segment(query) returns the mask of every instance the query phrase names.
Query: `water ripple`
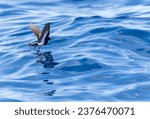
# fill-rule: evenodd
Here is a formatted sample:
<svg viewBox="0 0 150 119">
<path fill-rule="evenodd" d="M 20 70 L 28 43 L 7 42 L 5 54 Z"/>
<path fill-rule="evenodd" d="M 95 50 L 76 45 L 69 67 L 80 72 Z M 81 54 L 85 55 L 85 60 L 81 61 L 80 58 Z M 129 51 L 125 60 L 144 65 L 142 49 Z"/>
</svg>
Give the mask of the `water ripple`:
<svg viewBox="0 0 150 119">
<path fill-rule="evenodd" d="M 0 83 L 0 101 L 8 102 L 9 101 L 15 102 L 24 101 L 149 101 L 150 97 L 149 93 L 150 89 L 149 75 L 150 65 L 149 56 L 150 58 L 150 13 L 149 0 L 140 0 L 135 2 L 134 0 L 112 0 L 114 1 L 105 0 L 101 1 L 97 0 L 93 1 L 89 0 L 47 0 L 43 1 L 37 0 L 36 1 L 30 0 L 15 1 L 1 0 L 0 3 L 0 28 L 1 26 L 0 33 L 1 38 L 0 41 L 0 78 L 1 76 Z M 46 22 L 51 22 L 51 42 L 49 42 L 47 46 L 42 47 L 40 52 L 34 51 L 34 48 L 28 46 L 28 43 L 36 40 L 36 38 L 28 26 L 29 23 L 34 23 L 41 29 Z"/>
</svg>

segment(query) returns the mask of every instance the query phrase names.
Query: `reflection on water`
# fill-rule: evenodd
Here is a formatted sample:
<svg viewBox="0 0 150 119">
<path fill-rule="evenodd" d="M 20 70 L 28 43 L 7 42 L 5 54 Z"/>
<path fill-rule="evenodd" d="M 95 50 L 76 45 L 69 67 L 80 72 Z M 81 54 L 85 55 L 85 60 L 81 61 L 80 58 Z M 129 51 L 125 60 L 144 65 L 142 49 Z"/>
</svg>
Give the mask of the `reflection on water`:
<svg viewBox="0 0 150 119">
<path fill-rule="evenodd" d="M 55 62 L 51 52 L 41 52 L 39 49 L 36 53 L 37 57 L 38 55 L 37 63 L 39 63 L 43 64 L 43 68 L 53 68 L 58 64 L 60 63 Z M 55 94 L 56 90 L 53 90 L 49 91 L 45 91 L 42 93 L 44 97 L 45 96 L 53 96 Z M 51 86 L 55 83 L 48 80 L 49 79 L 44 79 L 43 82 L 45 82 L 46 86 L 47 85 Z M 52 75 L 48 72 L 43 72 L 40 74 L 47 74 L 48 76 Z"/>
<path fill-rule="evenodd" d="M 49 92 L 44 92 L 44 96 L 53 96 L 55 94 L 56 90 L 53 90 Z"/>
<path fill-rule="evenodd" d="M 0 101 L 150 101 L 150 38 L 150 0 L 123 0 L 47 0 L 43 1 L 39 0 L 0 0 L 0 80 Z M 41 30 L 45 23 L 51 22 L 50 37 L 52 38 L 50 42 L 34 55 L 34 48 L 28 46 L 28 42 L 34 42 L 36 38 L 31 31 L 29 27 L 29 23 L 36 24 Z"/>
<path fill-rule="evenodd" d="M 53 68 L 58 64 L 56 61 L 55 63 L 51 52 L 43 52 L 45 53 L 38 52 L 37 55 L 39 56 L 39 60 L 38 58 L 37 63 L 39 63 L 43 64 L 43 67 L 46 68 Z"/>
</svg>

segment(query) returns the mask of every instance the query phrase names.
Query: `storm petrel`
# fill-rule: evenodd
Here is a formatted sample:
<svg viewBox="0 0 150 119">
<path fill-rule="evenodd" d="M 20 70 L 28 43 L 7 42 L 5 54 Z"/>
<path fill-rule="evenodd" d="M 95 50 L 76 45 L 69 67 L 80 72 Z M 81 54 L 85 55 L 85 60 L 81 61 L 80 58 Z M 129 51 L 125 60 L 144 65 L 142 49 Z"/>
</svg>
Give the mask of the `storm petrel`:
<svg viewBox="0 0 150 119">
<path fill-rule="evenodd" d="M 49 35 L 50 33 L 50 23 L 46 23 L 44 26 L 42 31 L 35 25 L 31 23 L 29 25 L 32 31 L 36 36 L 37 37 L 37 41 L 32 43 L 29 43 L 29 46 L 36 46 L 34 47 L 39 46 L 40 47 L 48 44 L 48 42 L 50 39 Z"/>
</svg>

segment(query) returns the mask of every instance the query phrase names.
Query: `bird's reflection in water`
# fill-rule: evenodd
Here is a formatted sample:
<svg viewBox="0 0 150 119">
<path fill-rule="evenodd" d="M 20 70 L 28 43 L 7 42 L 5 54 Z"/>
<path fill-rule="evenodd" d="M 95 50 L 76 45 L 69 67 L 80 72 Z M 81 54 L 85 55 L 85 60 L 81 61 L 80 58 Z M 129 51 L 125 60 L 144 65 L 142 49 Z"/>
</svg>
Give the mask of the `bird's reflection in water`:
<svg viewBox="0 0 150 119">
<path fill-rule="evenodd" d="M 51 90 L 53 91 L 45 92 L 44 91 L 44 96 L 53 96 L 55 94 L 56 90 Z"/>
<path fill-rule="evenodd" d="M 59 63 L 55 62 L 54 61 L 54 60 L 52 56 L 51 52 L 47 52 L 41 53 L 39 52 L 37 53 L 40 58 L 38 61 L 37 59 L 37 63 L 39 63 L 43 64 L 43 67 L 46 68 L 53 68 L 54 67 Z"/>
<path fill-rule="evenodd" d="M 43 64 L 43 67 L 46 68 L 53 68 L 58 64 L 56 61 L 55 63 L 52 55 L 51 52 L 47 52 L 41 53 L 42 52 L 37 52 L 36 54 L 39 58 L 38 57 L 37 63 L 39 63 Z M 43 92 L 43 95 L 46 96 L 53 96 L 55 94 L 56 90 L 53 90 L 49 91 Z M 45 84 L 49 85 L 53 85 L 54 83 L 53 82 L 49 82 L 49 80 L 48 79 L 44 79 L 43 82 L 45 82 Z M 44 72 L 41 74 L 50 74 L 48 72 Z"/>
</svg>

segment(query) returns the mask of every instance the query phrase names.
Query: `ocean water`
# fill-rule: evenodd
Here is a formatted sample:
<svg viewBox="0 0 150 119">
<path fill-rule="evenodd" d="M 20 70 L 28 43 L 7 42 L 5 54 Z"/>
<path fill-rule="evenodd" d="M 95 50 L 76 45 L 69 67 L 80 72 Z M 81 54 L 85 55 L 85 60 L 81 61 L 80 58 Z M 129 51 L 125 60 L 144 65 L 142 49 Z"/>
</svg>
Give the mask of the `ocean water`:
<svg viewBox="0 0 150 119">
<path fill-rule="evenodd" d="M 150 101 L 150 0 L 87 0 L 19 0 L 1 0 L 0 3 L 0 101 L 24 101 L 47 101 L 98 101 Z M 42 47 L 39 52 L 32 47 L 27 43 L 36 41 L 36 38 L 29 28 L 29 23 L 35 23 L 41 30 L 44 24 L 48 22 L 51 23 L 50 35 L 51 39 L 47 46 Z"/>
</svg>

